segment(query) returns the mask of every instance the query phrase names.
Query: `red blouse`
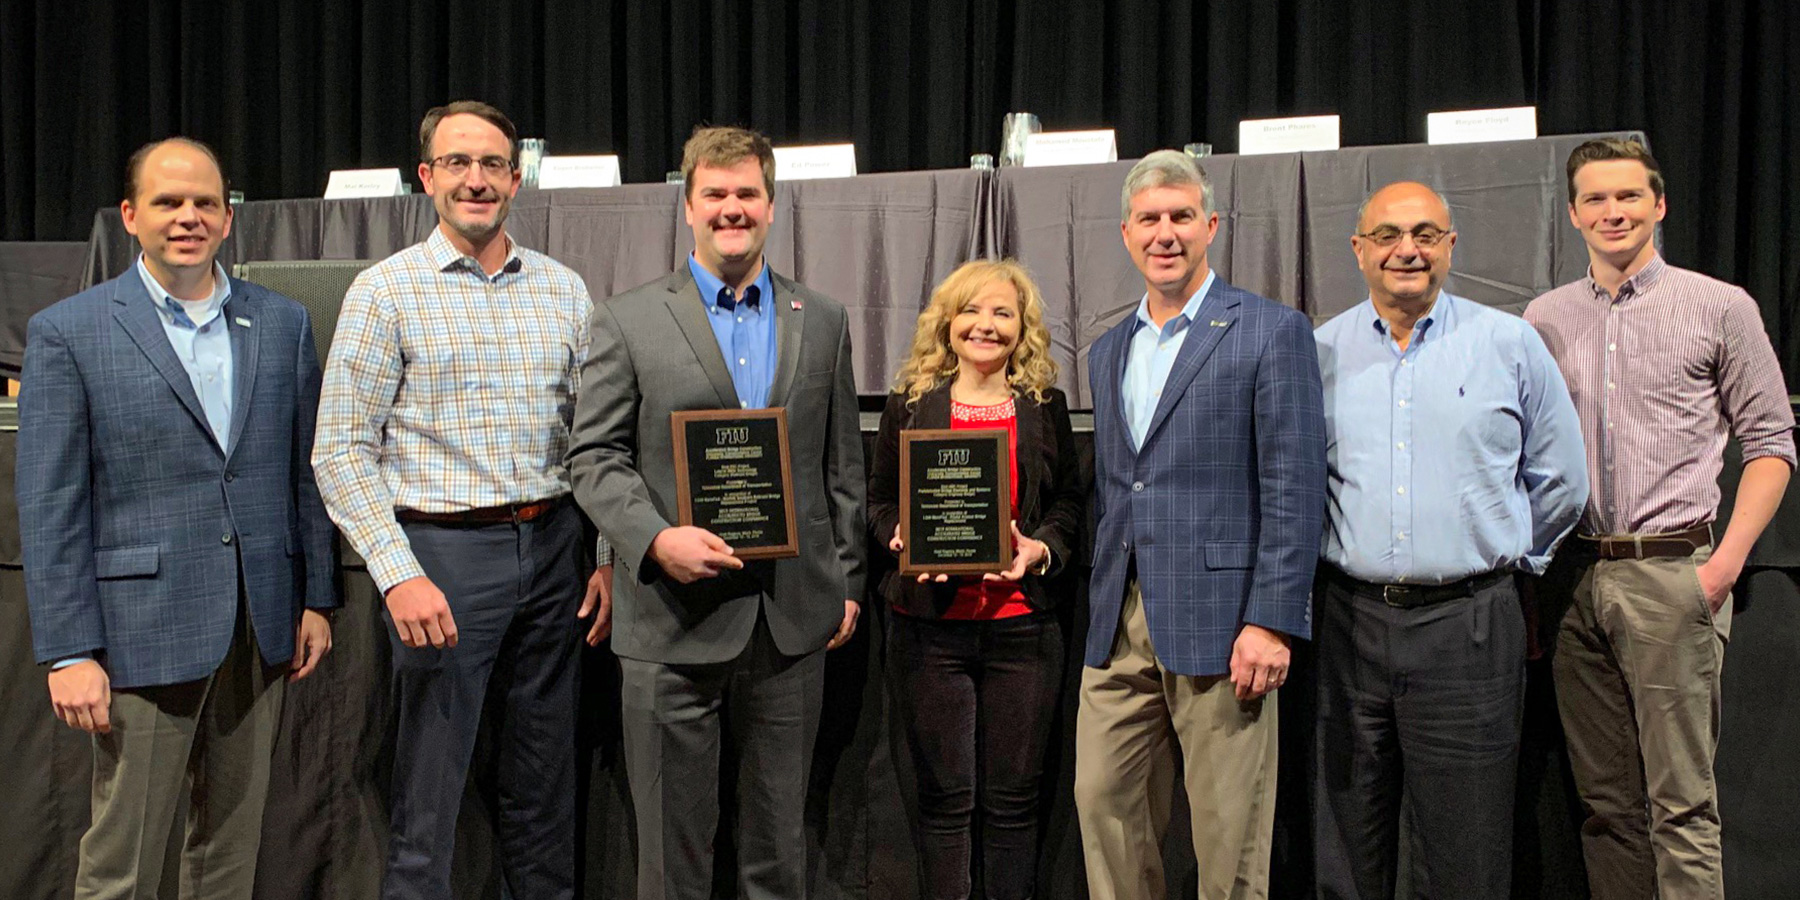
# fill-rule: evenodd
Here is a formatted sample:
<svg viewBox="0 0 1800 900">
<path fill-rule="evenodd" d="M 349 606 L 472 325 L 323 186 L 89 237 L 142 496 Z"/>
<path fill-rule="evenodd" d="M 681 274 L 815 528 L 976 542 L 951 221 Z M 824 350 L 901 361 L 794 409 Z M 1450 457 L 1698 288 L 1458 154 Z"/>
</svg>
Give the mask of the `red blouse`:
<svg viewBox="0 0 1800 900">
<path fill-rule="evenodd" d="M 1018 583 L 1009 581 L 987 581 L 978 576 L 961 578 L 955 597 L 942 618 L 951 620 L 998 619 L 1030 614 L 1033 610 Z M 951 401 L 951 428 L 956 429 L 980 429 L 1005 428 L 1008 434 L 1011 506 L 1012 517 L 1016 520 L 1018 514 L 1019 480 L 1017 445 L 1018 440 L 1015 402 L 1010 398 L 999 405 L 977 406 Z"/>
</svg>

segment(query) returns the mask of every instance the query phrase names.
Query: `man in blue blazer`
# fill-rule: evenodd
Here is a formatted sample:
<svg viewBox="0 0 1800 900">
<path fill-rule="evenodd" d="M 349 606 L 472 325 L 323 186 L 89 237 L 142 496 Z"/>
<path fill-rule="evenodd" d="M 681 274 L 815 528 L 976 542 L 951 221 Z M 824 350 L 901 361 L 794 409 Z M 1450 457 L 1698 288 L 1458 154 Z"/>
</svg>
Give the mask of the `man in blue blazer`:
<svg viewBox="0 0 1800 900">
<path fill-rule="evenodd" d="M 1207 249 L 1218 226 L 1210 183 L 1191 157 L 1158 150 L 1131 169 L 1122 194 L 1122 237 L 1147 286 L 1137 311 L 1094 343 L 1089 358 L 1094 409 L 1096 535 L 1090 595 L 1090 623 L 1077 729 L 1076 797 L 1092 898 L 1163 898 L 1162 845 L 1175 772 L 1173 741 L 1183 756 L 1201 898 L 1259 898 L 1267 895 L 1277 759 L 1276 690 L 1286 678 L 1290 640 L 1310 637 L 1310 593 L 1325 511 L 1325 437 L 1318 361 L 1310 324 L 1303 314 L 1224 283 L 1207 266 Z"/>
<path fill-rule="evenodd" d="M 145 146 L 131 157 L 121 212 L 144 251 L 129 273 L 44 309 L 30 320 L 22 380 L 16 485 L 35 656 L 47 665 L 52 708 L 68 725 L 94 733 L 93 820 L 80 846 L 76 898 L 153 896 L 186 781 L 192 782 L 181 873 L 182 897 L 243 899 L 252 893 L 269 763 L 280 715 L 284 681 L 307 676 L 330 646 L 329 610 L 335 606 L 335 537 L 307 465 L 320 380 L 309 317 L 294 301 L 226 276 L 214 258 L 232 223 L 223 178 L 214 153 L 196 141 L 176 138 Z"/>
</svg>

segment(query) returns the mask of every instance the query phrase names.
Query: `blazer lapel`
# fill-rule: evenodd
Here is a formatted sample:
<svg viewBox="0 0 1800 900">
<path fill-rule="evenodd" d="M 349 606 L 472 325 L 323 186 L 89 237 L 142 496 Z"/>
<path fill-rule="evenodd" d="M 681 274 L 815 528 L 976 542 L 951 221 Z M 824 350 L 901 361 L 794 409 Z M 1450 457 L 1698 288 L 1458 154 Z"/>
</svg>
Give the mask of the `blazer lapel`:
<svg viewBox="0 0 1800 900">
<path fill-rule="evenodd" d="M 256 327 L 252 304 L 240 296 L 244 291 L 243 284 L 234 284 L 232 297 L 226 303 L 221 315 L 229 331 L 233 361 L 233 402 L 228 446 L 225 457 L 229 460 L 240 442 L 246 423 L 255 379 L 262 329 Z"/>
<path fill-rule="evenodd" d="M 804 319 L 803 304 L 798 302 L 797 284 L 771 272 L 771 281 L 774 296 L 770 298 L 776 318 L 776 346 L 777 364 L 768 397 L 770 407 L 784 406 L 791 390 L 797 369 Z"/>
<path fill-rule="evenodd" d="M 115 305 L 114 316 L 125 332 L 166 381 L 177 398 L 210 437 L 211 430 L 199 399 L 194 390 L 187 371 L 178 358 L 163 327 L 153 301 L 134 267 L 117 280 L 113 298 Z"/>
<path fill-rule="evenodd" d="M 692 275 L 684 264 L 670 282 L 666 304 L 719 398 L 722 409 L 737 409 L 741 405 L 731 379 L 714 333 L 706 317 L 706 308 Z"/>
<path fill-rule="evenodd" d="M 1216 280 L 1189 326 L 1189 331 L 1163 388 L 1161 396 L 1145 435 L 1144 446 L 1148 444 L 1224 336 L 1236 322 L 1239 302 L 1236 296 L 1222 289 L 1224 282 Z"/>
<path fill-rule="evenodd" d="M 1124 408 L 1122 390 L 1135 322 L 1136 313 L 1132 312 L 1124 321 L 1114 327 L 1113 333 L 1116 337 L 1110 350 L 1111 358 L 1103 361 L 1110 363 L 1111 374 L 1106 389 L 1113 400 L 1112 404 L 1119 429 L 1117 433 L 1123 437 L 1126 448 L 1135 455 L 1138 449 L 1132 446 L 1130 424 Z"/>
<path fill-rule="evenodd" d="M 1018 451 L 1015 458 L 1018 468 L 1018 497 L 1014 498 L 1022 521 L 1030 511 L 1026 509 L 1024 499 L 1037 496 L 1036 485 L 1043 476 L 1037 464 L 1043 457 L 1037 450 L 1050 439 L 1044 430 L 1044 407 L 1028 395 L 1022 394 L 1015 399 L 1015 417 Z"/>
</svg>

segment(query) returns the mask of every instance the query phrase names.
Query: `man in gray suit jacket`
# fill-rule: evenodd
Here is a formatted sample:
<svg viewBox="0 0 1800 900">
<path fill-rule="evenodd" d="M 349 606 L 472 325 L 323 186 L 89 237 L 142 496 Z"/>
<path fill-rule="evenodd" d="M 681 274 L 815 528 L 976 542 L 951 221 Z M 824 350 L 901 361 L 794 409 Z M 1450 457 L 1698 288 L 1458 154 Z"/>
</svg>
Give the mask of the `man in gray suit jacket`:
<svg viewBox="0 0 1800 900">
<path fill-rule="evenodd" d="M 729 710 L 738 757 L 740 883 L 745 898 L 802 898 L 807 894 L 803 807 L 823 690 L 824 652 L 847 641 L 855 629 L 863 587 L 863 461 L 846 313 L 838 303 L 769 271 L 762 254 L 773 203 L 773 154 L 765 137 L 737 128 L 700 128 L 684 148 L 686 214 L 697 246 L 687 265 L 668 276 L 614 297 L 594 309 L 569 458 L 575 496 L 616 551 L 612 647 L 621 659 L 624 741 L 638 824 L 639 898 L 710 898 L 722 712 Z M 786 407 L 790 431 L 793 499 L 799 557 L 746 563 L 719 536 L 699 527 L 679 526 L 670 413 L 678 410 Z"/>
<path fill-rule="evenodd" d="M 58 303 L 31 318 L 22 380 L 16 485 L 35 653 L 47 665 L 52 706 L 65 723 L 94 734 L 93 820 L 80 845 L 76 898 L 154 896 L 161 881 L 164 853 L 188 779 L 193 785 L 180 878 L 182 898 L 250 897 L 284 682 L 308 675 L 331 645 L 327 613 L 335 605 L 335 536 L 307 465 L 321 376 L 309 319 L 299 303 L 227 276 L 214 259 L 233 219 L 216 156 L 199 142 L 176 138 L 146 146 L 131 157 L 122 215 L 144 252 L 123 276 Z"/>
</svg>

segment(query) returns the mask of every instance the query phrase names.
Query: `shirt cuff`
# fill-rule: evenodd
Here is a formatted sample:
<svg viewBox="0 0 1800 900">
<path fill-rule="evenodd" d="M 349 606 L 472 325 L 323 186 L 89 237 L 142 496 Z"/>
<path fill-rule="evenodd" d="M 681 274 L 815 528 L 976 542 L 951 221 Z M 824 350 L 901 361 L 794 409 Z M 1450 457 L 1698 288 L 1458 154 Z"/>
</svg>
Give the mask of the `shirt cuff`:
<svg viewBox="0 0 1800 900">
<path fill-rule="evenodd" d="M 598 568 L 613 565 L 615 561 L 615 554 L 609 543 L 603 535 L 596 535 L 595 567 Z"/>
<path fill-rule="evenodd" d="M 72 666 L 81 663 L 94 661 L 94 656 L 72 656 L 58 660 L 51 665 L 52 670 L 58 670 Z"/>
</svg>

